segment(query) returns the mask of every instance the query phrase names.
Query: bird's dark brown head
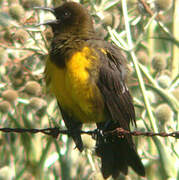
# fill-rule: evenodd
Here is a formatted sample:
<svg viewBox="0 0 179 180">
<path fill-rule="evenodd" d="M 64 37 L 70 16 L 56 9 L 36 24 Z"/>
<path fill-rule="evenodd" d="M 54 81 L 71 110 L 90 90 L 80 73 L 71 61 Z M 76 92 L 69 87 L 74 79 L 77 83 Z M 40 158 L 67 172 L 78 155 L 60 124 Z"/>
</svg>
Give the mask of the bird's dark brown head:
<svg viewBox="0 0 179 180">
<path fill-rule="evenodd" d="M 81 4 L 73 2 L 67 2 L 63 4 L 63 5 L 56 8 L 50 8 L 38 7 L 35 9 L 39 9 L 46 10 L 51 12 L 55 15 L 56 19 L 42 24 L 43 25 L 50 25 L 52 28 L 54 33 L 56 34 L 66 32 L 76 33 L 93 32 L 93 26 L 92 19 L 89 13 L 88 12 Z"/>
</svg>

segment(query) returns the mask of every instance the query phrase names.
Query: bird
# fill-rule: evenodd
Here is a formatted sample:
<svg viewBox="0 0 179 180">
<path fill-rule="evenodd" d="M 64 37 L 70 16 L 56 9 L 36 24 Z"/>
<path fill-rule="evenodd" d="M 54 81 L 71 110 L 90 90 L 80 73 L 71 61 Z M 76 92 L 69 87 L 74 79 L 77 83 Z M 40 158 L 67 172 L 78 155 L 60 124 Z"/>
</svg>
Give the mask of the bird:
<svg viewBox="0 0 179 180">
<path fill-rule="evenodd" d="M 45 78 L 46 84 L 51 93 L 55 95 L 66 127 L 74 141 L 78 150 L 82 152 L 84 148 L 80 132 L 84 123 L 95 123 L 98 130 L 95 148 L 96 154 L 101 160 L 101 171 L 104 178 L 112 176 L 115 180 L 121 174 L 128 175 L 128 167 L 131 167 L 139 176 L 145 176 L 145 169 L 138 154 L 131 135 L 109 137 L 105 137 L 103 133 L 115 130 L 117 128 L 122 128 L 130 132 L 130 123 L 136 125 L 135 112 L 132 97 L 128 89 L 126 84 L 128 73 L 127 61 L 120 48 L 114 44 L 107 41 L 98 36 L 95 30 L 92 17 L 86 8 L 78 2 L 66 2 L 59 6 L 54 8 L 44 7 L 35 7 L 38 9 L 49 11 L 55 16 L 55 19 L 39 24 L 42 25 L 47 25 L 52 28 L 53 36 L 50 47 L 49 53 L 46 59 L 45 72 Z"/>
</svg>

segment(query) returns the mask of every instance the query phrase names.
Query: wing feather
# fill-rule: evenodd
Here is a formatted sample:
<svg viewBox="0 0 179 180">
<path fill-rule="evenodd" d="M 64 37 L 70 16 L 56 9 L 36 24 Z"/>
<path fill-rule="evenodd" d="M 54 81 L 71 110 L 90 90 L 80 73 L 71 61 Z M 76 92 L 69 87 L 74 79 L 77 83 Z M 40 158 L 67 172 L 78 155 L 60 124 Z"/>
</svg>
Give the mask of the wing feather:
<svg viewBox="0 0 179 180">
<path fill-rule="evenodd" d="M 110 46 L 105 48 L 105 54 L 104 52 L 101 58 L 102 62 L 102 64 L 99 71 L 99 75 L 98 86 L 104 98 L 106 106 L 111 116 L 113 121 L 119 122 L 120 126 L 125 129 L 129 130 L 129 123 L 131 122 L 135 124 L 136 124 L 135 119 L 135 114 L 134 107 L 133 105 L 131 96 L 128 89 L 126 85 L 127 73 L 127 69 L 125 59 L 118 48 L 110 44 Z"/>
</svg>

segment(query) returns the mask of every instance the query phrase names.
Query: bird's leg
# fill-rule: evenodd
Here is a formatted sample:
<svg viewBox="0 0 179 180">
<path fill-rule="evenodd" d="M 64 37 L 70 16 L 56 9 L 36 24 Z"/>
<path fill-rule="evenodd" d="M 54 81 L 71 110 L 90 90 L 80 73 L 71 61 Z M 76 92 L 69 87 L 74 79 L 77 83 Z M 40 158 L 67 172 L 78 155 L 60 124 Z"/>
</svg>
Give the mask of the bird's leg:
<svg viewBox="0 0 179 180">
<path fill-rule="evenodd" d="M 125 136 L 121 134 L 122 135 L 118 134 L 114 134 L 114 132 L 118 132 L 116 130 L 121 127 L 120 126 L 119 124 L 109 120 L 101 123 L 99 123 L 97 124 L 97 128 L 96 133 L 97 131 L 96 135 L 97 134 L 95 139 L 97 140 L 101 140 L 99 141 L 103 140 L 104 143 L 111 142 L 116 140 L 116 138 L 124 138 Z"/>
<path fill-rule="evenodd" d="M 105 121 L 107 122 L 99 123 L 97 125 L 97 129 L 95 130 L 95 134 L 93 138 L 95 139 L 97 143 L 99 142 L 103 142 L 101 141 L 105 142 L 103 143 L 107 142 L 107 139 L 105 135 L 105 131 L 107 131 L 109 127 L 110 123 L 110 121 Z"/>
<path fill-rule="evenodd" d="M 103 131 L 104 131 L 108 129 L 111 122 L 110 120 L 106 121 L 104 124 Z"/>
<path fill-rule="evenodd" d="M 97 127 L 94 131 L 94 134 L 92 134 L 92 138 L 96 140 L 99 139 L 97 138 L 101 136 L 102 138 L 104 136 L 103 132 L 104 131 L 98 128 Z"/>
</svg>

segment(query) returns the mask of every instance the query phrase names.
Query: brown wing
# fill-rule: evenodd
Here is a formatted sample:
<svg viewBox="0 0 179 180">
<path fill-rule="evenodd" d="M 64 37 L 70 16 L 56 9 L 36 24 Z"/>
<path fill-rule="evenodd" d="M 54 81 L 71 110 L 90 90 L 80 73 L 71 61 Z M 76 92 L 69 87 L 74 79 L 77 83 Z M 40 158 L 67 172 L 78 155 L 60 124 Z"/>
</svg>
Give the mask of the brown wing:
<svg viewBox="0 0 179 180">
<path fill-rule="evenodd" d="M 125 129 L 129 130 L 129 123 L 132 122 L 136 125 L 135 118 L 135 114 L 134 107 L 133 105 L 131 96 L 127 87 L 125 83 L 127 75 L 127 71 L 126 62 L 124 56 L 121 54 L 120 49 L 113 45 L 107 43 L 104 49 L 104 51 L 101 55 L 101 65 L 99 73 L 98 87 L 103 95 L 106 107 L 111 116 L 113 121 L 118 122 L 121 127 Z"/>
<path fill-rule="evenodd" d="M 97 123 L 97 127 L 105 131 L 112 130 L 118 127 L 121 127 L 127 130 L 130 130 L 129 123 L 131 122 L 136 124 L 135 119 L 135 113 L 133 104 L 131 96 L 125 83 L 127 75 L 127 71 L 125 59 L 118 48 L 112 45 L 107 43 L 103 44 L 103 49 L 99 49 L 100 53 L 101 66 L 99 70 L 99 78 L 97 84 L 100 91 L 102 93 L 105 104 L 105 122 Z M 101 166 L 101 170 L 104 177 L 108 178 L 111 174 L 114 179 L 117 178 L 121 171 L 125 176 L 128 172 L 128 166 L 131 166 L 133 170 L 137 172 L 140 176 L 145 176 L 145 170 L 143 165 L 138 155 L 133 142 L 131 135 L 127 135 L 124 137 L 115 137 L 115 136 L 111 139 L 110 137 L 105 139 L 101 138 L 98 139 L 96 145 L 96 153 L 101 159 L 102 164 Z"/>
</svg>

